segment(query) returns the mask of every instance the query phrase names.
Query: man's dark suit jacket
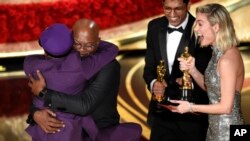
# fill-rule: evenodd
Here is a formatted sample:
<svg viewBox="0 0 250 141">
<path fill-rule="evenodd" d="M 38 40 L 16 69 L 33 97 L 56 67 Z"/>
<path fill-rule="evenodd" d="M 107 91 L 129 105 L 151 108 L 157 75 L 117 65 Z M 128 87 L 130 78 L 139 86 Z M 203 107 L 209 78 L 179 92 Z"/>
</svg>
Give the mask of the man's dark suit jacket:
<svg viewBox="0 0 250 141">
<path fill-rule="evenodd" d="M 210 59 L 211 55 L 211 48 L 199 48 L 195 40 L 195 36 L 192 33 L 192 28 L 195 18 L 189 13 L 189 19 L 186 27 L 183 34 L 179 45 L 176 54 L 174 63 L 172 67 L 172 72 L 170 75 L 168 68 L 168 62 L 166 50 L 166 37 L 167 33 L 168 21 L 165 16 L 157 18 L 149 22 L 148 26 L 147 35 L 146 39 L 147 47 L 145 58 L 145 65 L 144 70 L 143 77 L 150 91 L 150 84 L 152 80 L 157 78 L 157 72 L 156 68 L 162 58 L 165 62 L 165 67 L 167 68 L 165 77 L 164 78 L 168 85 L 165 91 L 165 95 L 173 99 L 177 99 L 177 93 L 179 90 L 179 86 L 176 82 L 176 78 L 180 78 L 183 74 L 179 68 L 179 63 L 177 59 L 184 51 L 184 47 L 189 46 L 189 51 L 196 59 L 196 66 L 198 70 L 204 73 L 206 67 Z M 173 113 L 165 109 L 161 114 L 155 114 L 156 108 L 156 101 L 151 100 L 149 106 L 148 121 L 149 125 L 151 125 L 155 116 L 161 116 L 165 120 L 193 120 L 197 121 L 201 116 L 195 116 L 190 114 L 186 114 L 180 115 L 182 114 Z M 206 93 L 198 87 L 196 83 L 194 83 L 194 89 L 193 93 L 195 97 L 194 103 L 208 103 L 208 98 Z"/>
<path fill-rule="evenodd" d="M 48 90 L 48 92 L 45 97 L 45 102 L 47 106 L 56 111 L 66 112 L 76 114 L 82 115 L 86 115 L 91 114 L 95 121 L 95 122 L 99 128 L 104 128 L 110 126 L 115 125 L 119 123 L 120 116 L 117 110 L 117 95 L 119 90 L 120 78 L 120 65 L 118 61 L 114 60 L 101 69 L 89 82 L 89 84 L 86 88 L 83 93 L 78 96 L 67 95 L 52 90 Z M 27 122 L 32 122 L 32 114 L 28 118 Z M 34 113 L 37 109 L 33 107 L 31 113 Z"/>
</svg>

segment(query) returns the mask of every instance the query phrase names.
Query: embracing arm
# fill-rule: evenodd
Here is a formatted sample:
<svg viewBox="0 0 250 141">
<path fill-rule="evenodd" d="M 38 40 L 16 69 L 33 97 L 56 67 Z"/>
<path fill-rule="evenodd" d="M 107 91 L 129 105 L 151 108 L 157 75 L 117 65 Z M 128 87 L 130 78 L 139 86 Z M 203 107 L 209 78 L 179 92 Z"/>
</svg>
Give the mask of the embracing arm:
<svg viewBox="0 0 250 141">
<path fill-rule="evenodd" d="M 93 112 L 100 103 L 108 93 L 114 89 L 118 88 L 119 87 L 120 77 L 120 67 L 119 63 L 115 60 L 102 68 L 98 73 L 92 82 L 90 83 L 82 94 L 78 96 L 67 95 L 57 92 L 49 90 L 45 96 L 46 101 L 50 101 L 45 103 L 49 104 L 48 105 L 48 106 L 55 110 L 59 111 L 72 113 L 81 115 L 85 115 Z M 51 98 L 46 98 L 47 96 Z"/>
<path fill-rule="evenodd" d="M 114 44 L 109 42 L 103 41 L 102 40 L 99 44 L 98 48 L 95 53 L 90 55 L 86 57 L 83 57 L 81 61 L 83 63 L 81 63 L 84 69 L 85 70 L 83 70 L 86 75 L 84 76 L 88 77 L 88 79 L 90 78 L 98 72 L 106 65 L 116 58 L 117 55 L 119 51 L 117 46 Z"/>
<path fill-rule="evenodd" d="M 92 112 L 96 110 L 96 107 L 99 107 L 99 111 L 105 108 L 102 104 L 104 99 L 106 103 L 111 101 L 110 105 L 115 108 L 113 105 L 112 99 L 116 99 L 116 94 L 118 93 L 120 80 L 120 65 L 118 61 L 114 60 L 103 68 L 92 81 L 81 96 L 70 96 L 57 92 L 51 90 L 47 90 L 44 96 L 45 101 L 46 105 L 56 111 L 67 112 L 75 114 L 84 115 Z M 57 119 L 55 114 L 51 110 L 47 109 L 42 110 L 38 109 L 33 106 L 30 111 L 29 117 L 27 121 L 29 124 L 36 123 L 47 133 L 53 133 L 59 131 L 65 125 L 61 121 Z M 30 75 L 30 80 L 29 85 L 34 95 L 38 95 L 46 87 L 45 80 L 40 72 L 38 70 L 37 74 L 39 79 L 35 80 Z M 119 121 L 119 117 L 115 118 L 113 122 Z M 115 111 L 110 111 L 111 113 L 116 115 Z M 107 96 L 109 100 L 105 99 Z M 101 117 L 97 114 L 96 116 Z M 103 115 L 106 116 L 108 115 Z"/>
<path fill-rule="evenodd" d="M 32 104 L 29 110 L 29 114 L 28 117 L 26 121 L 27 123 L 32 125 L 36 123 L 35 122 L 33 118 L 35 112 L 41 109 L 36 108 L 33 104 Z"/>
</svg>

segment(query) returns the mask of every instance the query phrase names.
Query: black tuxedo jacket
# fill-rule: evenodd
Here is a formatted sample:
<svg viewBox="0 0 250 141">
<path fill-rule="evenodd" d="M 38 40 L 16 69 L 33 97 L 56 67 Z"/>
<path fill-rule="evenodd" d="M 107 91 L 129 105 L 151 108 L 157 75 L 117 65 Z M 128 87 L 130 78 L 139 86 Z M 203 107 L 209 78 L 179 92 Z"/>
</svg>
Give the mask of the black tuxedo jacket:
<svg viewBox="0 0 250 141">
<path fill-rule="evenodd" d="M 53 110 L 56 111 L 66 112 L 81 115 L 86 115 L 91 114 L 95 122 L 99 128 L 105 128 L 109 126 L 115 125 L 119 123 L 120 116 L 117 110 L 117 97 L 119 89 L 120 79 L 120 65 L 118 61 L 114 60 L 101 69 L 90 81 L 83 93 L 79 94 L 78 96 L 66 95 L 62 93 L 51 90 L 48 90 L 45 99 L 45 104 Z M 33 106 L 31 109 L 31 113 L 28 118 L 27 122 L 32 124 L 32 115 L 37 109 Z"/>
<path fill-rule="evenodd" d="M 168 85 L 165 91 L 165 95 L 170 98 L 175 99 L 179 90 L 179 85 L 175 82 L 176 78 L 180 78 L 183 74 L 179 68 L 179 63 L 177 59 L 184 52 L 184 48 L 188 45 L 190 54 L 196 58 L 196 66 L 198 70 L 204 73 L 206 67 L 211 57 L 211 48 L 200 48 L 196 42 L 195 37 L 192 33 L 192 28 L 195 18 L 189 13 L 189 19 L 186 27 L 180 41 L 177 51 L 175 55 L 175 59 L 174 63 L 172 67 L 172 72 L 170 75 L 168 68 L 168 60 L 166 47 L 167 43 L 167 37 L 166 39 L 167 32 L 167 28 L 169 23 L 165 16 L 154 19 L 148 23 L 148 27 L 146 41 L 147 47 L 145 57 L 145 64 L 143 76 L 149 90 L 150 90 L 150 84 L 152 80 L 157 78 L 157 72 L 156 68 L 162 58 L 164 60 L 166 69 L 166 74 L 164 78 Z M 183 118 L 187 119 L 186 114 L 181 115 L 179 114 L 173 113 L 167 110 L 164 110 L 163 114 L 155 115 L 154 113 L 156 106 L 156 102 L 151 99 L 149 106 L 148 122 L 150 122 L 152 116 L 164 116 L 164 119 L 179 119 L 175 117 Z M 193 93 L 195 97 L 194 103 L 208 103 L 208 98 L 205 92 L 198 87 L 196 83 L 194 83 L 194 88 Z"/>
</svg>

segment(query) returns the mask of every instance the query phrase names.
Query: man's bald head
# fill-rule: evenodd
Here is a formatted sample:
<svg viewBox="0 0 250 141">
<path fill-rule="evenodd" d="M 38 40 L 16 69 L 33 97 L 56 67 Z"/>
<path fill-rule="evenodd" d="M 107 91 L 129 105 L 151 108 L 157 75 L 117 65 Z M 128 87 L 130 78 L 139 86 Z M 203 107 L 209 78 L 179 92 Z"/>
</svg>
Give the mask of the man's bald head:
<svg viewBox="0 0 250 141">
<path fill-rule="evenodd" d="M 99 26 L 93 21 L 89 19 L 81 19 L 77 21 L 76 21 L 72 28 L 74 37 L 74 47 L 79 53 L 80 51 L 81 56 L 86 56 L 93 53 L 97 48 L 100 40 L 99 35 Z"/>
<path fill-rule="evenodd" d="M 74 36 L 76 36 L 76 34 L 87 34 L 91 36 L 91 37 L 96 39 L 99 38 L 99 26 L 93 21 L 89 19 L 81 19 L 77 21 L 76 21 L 74 25 L 73 26 L 72 31 L 73 29 Z"/>
</svg>

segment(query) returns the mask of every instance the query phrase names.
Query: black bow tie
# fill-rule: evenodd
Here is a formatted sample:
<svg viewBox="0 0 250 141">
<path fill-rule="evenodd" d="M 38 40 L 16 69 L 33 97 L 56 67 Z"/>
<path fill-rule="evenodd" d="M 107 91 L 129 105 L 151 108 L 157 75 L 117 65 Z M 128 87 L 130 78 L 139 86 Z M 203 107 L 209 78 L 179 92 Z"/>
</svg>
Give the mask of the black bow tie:
<svg viewBox="0 0 250 141">
<path fill-rule="evenodd" d="M 167 27 L 168 33 L 172 33 L 173 31 L 177 31 L 183 33 L 184 31 L 182 27 L 177 28 L 173 28 L 169 27 L 168 28 Z"/>
</svg>

